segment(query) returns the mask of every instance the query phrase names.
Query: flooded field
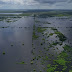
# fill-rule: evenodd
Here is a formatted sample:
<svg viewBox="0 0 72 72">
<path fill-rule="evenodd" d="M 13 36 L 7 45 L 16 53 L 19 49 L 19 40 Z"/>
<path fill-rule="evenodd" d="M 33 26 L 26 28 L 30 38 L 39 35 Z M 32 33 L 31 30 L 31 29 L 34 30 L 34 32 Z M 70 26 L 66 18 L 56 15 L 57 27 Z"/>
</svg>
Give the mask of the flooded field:
<svg viewBox="0 0 72 72">
<path fill-rule="evenodd" d="M 15 17 L 17 18 L 11 17 L 13 18 L 0 19 L 0 72 L 72 72 L 72 41 L 72 17 L 50 17 L 44 18 L 34 17 L 36 18 L 29 16 L 25 16 L 23 17 Z"/>
</svg>

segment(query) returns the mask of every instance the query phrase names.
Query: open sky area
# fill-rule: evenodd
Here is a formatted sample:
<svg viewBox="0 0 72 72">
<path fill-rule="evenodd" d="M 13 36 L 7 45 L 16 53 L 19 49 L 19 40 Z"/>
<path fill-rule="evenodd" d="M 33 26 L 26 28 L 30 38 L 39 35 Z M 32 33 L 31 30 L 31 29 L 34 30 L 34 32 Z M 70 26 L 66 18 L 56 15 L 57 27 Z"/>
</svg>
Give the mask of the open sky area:
<svg viewBox="0 0 72 72">
<path fill-rule="evenodd" d="M 0 9 L 72 9 L 72 0 L 0 0 Z"/>
</svg>

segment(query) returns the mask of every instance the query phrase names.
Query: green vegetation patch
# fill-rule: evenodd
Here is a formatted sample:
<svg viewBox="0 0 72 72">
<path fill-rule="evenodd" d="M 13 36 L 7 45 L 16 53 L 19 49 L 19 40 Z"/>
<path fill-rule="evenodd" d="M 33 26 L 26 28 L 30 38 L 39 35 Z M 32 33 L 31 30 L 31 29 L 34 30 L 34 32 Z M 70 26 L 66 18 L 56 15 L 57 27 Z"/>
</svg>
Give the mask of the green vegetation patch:
<svg viewBox="0 0 72 72">
<path fill-rule="evenodd" d="M 66 40 L 66 38 L 61 32 L 57 31 L 55 31 L 55 35 L 56 33 L 57 35 L 58 36 L 60 41 L 62 41 L 62 42 Z"/>
<path fill-rule="evenodd" d="M 41 22 L 36 20 L 36 21 L 34 22 L 39 23 Z"/>
<path fill-rule="evenodd" d="M 56 45 L 60 43 L 58 42 L 54 42 L 51 44 L 56 46 Z"/>
<path fill-rule="evenodd" d="M 3 55 L 5 55 L 5 52 L 3 52 Z"/>
<path fill-rule="evenodd" d="M 56 70 L 57 66 L 56 65 L 52 66 L 51 65 L 50 63 L 48 66 L 47 64 L 47 72 L 54 72 Z"/>
<path fill-rule="evenodd" d="M 23 61 L 21 62 L 15 64 L 27 64 Z"/>
<path fill-rule="evenodd" d="M 55 62 L 61 65 L 66 65 L 67 60 L 66 62 L 66 60 L 61 58 L 61 59 L 54 60 Z"/>
<path fill-rule="evenodd" d="M 7 22 L 9 23 L 13 21 L 8 20 Z"/>
<path fill-rule="evenodd" d="M 69 70 L 69 72 L 72 72 L 72 70 Z"/>
<path fill-rule="evenodd" d="M 35 30 L 35 24 L 33 27 L 33 37 L 32 35 L 33 39 L 36 39 L 40 36 L 36 35 Z"/>
<path fill-rule="evenodd" d="M 53 36 L 54 33 L 50 33 L 49 36 Z"/>
<path fill-rule="evenodd" d="M 59 58 L 64 58 L 64 59 L 68 57 L 68 54 L 67 53 L 63 51 L 64 52 L 62 52 L 56 57 Z"/>
<path fill-rule="evenodd" d="M 64 47 L 63 47 L 65 51 L 69 51 L 70 52 L 71 51 L 72 53 L 72 48 L 68 45 L 64 45 Z"/>
<path fill-rule="evenodd" d="M 37 29 L 38 32 L 42 32 L 41 33 L 45 31 L 46 29 L 39 27 Z"/>
<path fill-rule="evenodd" d="M 35 34 L 33 34 L 33 39 L 38 39 L 36 38 L 40 37 Z"/>
</svg>

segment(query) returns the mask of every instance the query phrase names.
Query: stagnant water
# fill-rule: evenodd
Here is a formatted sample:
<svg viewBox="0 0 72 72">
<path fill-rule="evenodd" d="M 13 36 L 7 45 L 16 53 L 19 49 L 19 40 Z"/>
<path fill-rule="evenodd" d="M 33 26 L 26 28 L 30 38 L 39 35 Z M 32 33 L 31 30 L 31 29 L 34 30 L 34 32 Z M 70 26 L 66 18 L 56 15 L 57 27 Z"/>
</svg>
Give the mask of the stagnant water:
<svg viewBox="0 0 72 72">
<path fill-rule="evenodd" d="M 40 56 L 40 53 L 38 53 L 39 50 L 43 50 L 43 47 L 46 47 L 47 45 L 46 43 L 45 46 L 40 46 L 41 41 L 42 42 L 40 38 L 38 39 L 40 40 L 35 41 L 36 40 L 32 41 L 33 29 L 33 27 L 34 23 L 36 27 L 39 27 L 39 25 L 42 27 L 55 27 L 67 37 L 67 41 L 64 42 L 68 44 L 69 41 L 69 43 L 72 47 L 72 37 L 71 39 L 72 33 L 71 34 L 72 27 L 71 29 L 72 25 L 72 21 L 71 20 L 70 22 L 71 18 L 69 19 L 65 19 L 65 20 L 52 17 L 50 18 L 36 18 L 36 20 L 42 21 L 44 21 L 42 22 L 47 21 L 51 23 L 50 25 L 46 24 L 39 23 L 35 24 L 35 22 L 33 21 L 35 21 L 33 17 L 23 17 L 19 19 L 18 20 L 18 21 L 10 23 L 4 22 L 5 21 L 0 21 L 0 72 L 30 72 L 34 69 L 38 70 L 36 71 L 39 72 L 41 70 L 43 70 L 43 72 L 46 72 L 41 68 L 46 67 L 45 65 L 41 65 L 40 62 L 40 60 L 36 61 L 35 60 L 36 64 L 33 64 L 32 66 L 31 61 L 34 56 L 32 53 L 33 48 L 32 47 L 32 43 L 34 42 L 34 45 L 36 48 L 35 52 L 37 56 L 39 54 Z M 49 40 L 50 43 L 51 39 L 53 40 L 55 38 L 52 38 L 50 39 Z M 60 47 L 60 51 L 63 51 L 62 47 L 61 49 Z M 53 53 L 53 52 L 51 49 L 49 52 Z M 25 62 L 25 64 L 21 64 L 21 62 Z M 49 30 L 49 32 L 53 32 L 49 29 L 47 31 Z M 3 55 L 3 52 L 5 52 L 5 55 Z M 41 38 L 43 37 L 39 34 L 41 37 Z M 6 28 L 3 27 L 8 27 Z"/>
</svg>

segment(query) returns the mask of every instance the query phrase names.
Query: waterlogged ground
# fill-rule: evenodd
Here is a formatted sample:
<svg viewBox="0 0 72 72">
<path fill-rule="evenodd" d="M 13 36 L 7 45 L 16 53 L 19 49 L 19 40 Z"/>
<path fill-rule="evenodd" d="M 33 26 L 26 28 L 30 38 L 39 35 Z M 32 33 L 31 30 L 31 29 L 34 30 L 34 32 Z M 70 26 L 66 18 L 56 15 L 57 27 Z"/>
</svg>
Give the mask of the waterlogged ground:
<svg viewBox="0 0 72 72">
<path fill-rule="evenodd" d="M 0 72 L 72 72 L 72 47 L 72 37 L 71 39 L 72 33 L 72 18 L 70 17 L 65 17 L 67 18 L 61 17 L 57 17 L 41 18 L 25 17 L 21 17 L 23 18 L 19 18 L 13 19 L 17 21 L 13 22 L 15 21 L 7 22 L 6 20 L 0 21 Z"/>
</svg>

